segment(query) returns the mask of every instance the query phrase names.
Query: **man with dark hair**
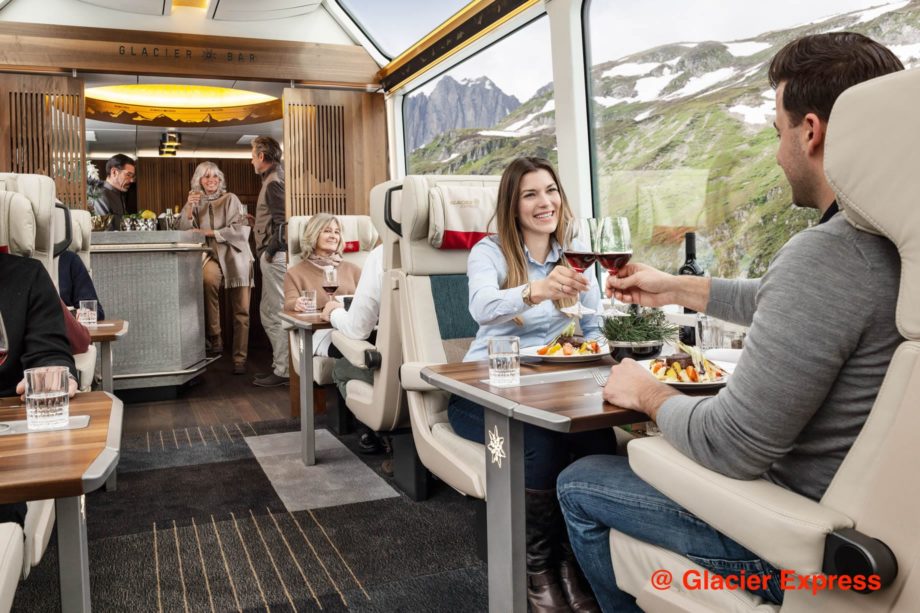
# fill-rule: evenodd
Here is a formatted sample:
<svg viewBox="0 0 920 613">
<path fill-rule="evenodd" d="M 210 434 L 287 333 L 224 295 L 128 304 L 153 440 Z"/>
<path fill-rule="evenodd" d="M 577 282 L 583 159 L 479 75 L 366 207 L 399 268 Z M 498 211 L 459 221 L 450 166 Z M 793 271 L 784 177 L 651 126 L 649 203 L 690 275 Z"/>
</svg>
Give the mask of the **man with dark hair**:
<svg viewBox="0 0 920 613">
<path fill-rule="evenodd" d="M 262 187 L 257 200 L 254 230 L 262 278 L 260 313 L 262 325 L 271 342 L 273 355 L 271 371 L 254 379 L 253 384 L 262 387 L 272 387 L 286 384 L 289 380 L 288 367 L 288 336 L 282 325 L 279 314 L 283 307 L 284 295 L 284 277 L 286 272 L 285 209 L 285 188 L 281 146 L 274 138 L 261 136 L 252 141 L 252 164 L 256 173 L 262 177 Z"/>
<path fill-rule="evenodd" d="M 112 215 L 108 230 L 121 230 L 122 216 L 127 214 L 126 193 L 136 178 L 136 165 L 135 160 L 124 154 L 117 154 L 106 162 L 106 177 L 101 195 L 94 203 L 94 211 L 96 215 Z"/>
<path fill-rule="evenodd" d="M 837 213 L 836 197 L 823 172 L 824 144 L 830 111 L 839 94 L 854 84 L 903 69 L 901 62 L 888 49 L 857 33 L 831 33 L 809 36 L 786 45 L 774 58 L 768 75 L 776 91 L 777 160 L 791 186 L 794 204 L 819 210 L 820 223 L 788 240 L 761 279 L 731 280 L 666 274 L 643 264 L 631 263 L 607 283 L 607 291 L 623 301 L 651 306 L 677 304 L 750 327 L 743 357 L 726 386 L 715 397 L 688 397 L 650 376 L 646 369 L 628 358 L 613 367 L 603 397 L 612 404 L 646 413 L 673 446 L 704 467 L 735 479 L 764 479 L 814 500 L 820 500 L 868 417 L 894 351 L 902 340 L 894 322 L 901 263 L 895 246 L 885 238 L 857 230 Z M 771 575 L 769 583 L 754 593 L 771 602 L 783 601 L 778 571 L 767 561 L 714 529 L 637 477 L 623 456 L 591 456 L 574 463 L 561 474 L 556 485 L 576 555 L 605 611 L 638 611 L 634 597 L 618 588 L 612 569 L 609 529 L 675 552 L 719 575 Z"/>
</svg>

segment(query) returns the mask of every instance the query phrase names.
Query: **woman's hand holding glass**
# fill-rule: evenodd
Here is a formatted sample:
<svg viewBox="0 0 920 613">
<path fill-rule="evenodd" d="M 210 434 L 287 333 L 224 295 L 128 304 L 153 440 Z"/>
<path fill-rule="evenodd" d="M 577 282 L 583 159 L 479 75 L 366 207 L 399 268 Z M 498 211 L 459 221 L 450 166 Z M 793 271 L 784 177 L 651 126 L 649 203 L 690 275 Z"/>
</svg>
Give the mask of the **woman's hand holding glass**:
<svg viewBox="0 0 920 613">
<path fill-rule="evenodd" d="M 564 266 L 556 266 L 546 278 L 531 282 L 531 299 L 535 304 L 548 300 L 554 301 L 578 296 L 578 294 L 589 289 L 588 279 L 582 274 Z"/>
<path fill-rule="evenodd" d="M 596 258 L 592 247 L 595 241 L 597 226 L 589 219 L 573 219 L 566 228 L 563 247 L 563 255 L 575 273 L 582 273 L 592 266 Z M 581 291 L 587 290 L 587 283 L 584 288 L 574 293 L 576 300 L 574 305 L 559 309 L 564 313 L 578 318 L 595 313 L 593 309 L 586 308 L 578 301 L 577 294 Z M 567 285 L 562 290 L 566 290 Z"/>
</svg>

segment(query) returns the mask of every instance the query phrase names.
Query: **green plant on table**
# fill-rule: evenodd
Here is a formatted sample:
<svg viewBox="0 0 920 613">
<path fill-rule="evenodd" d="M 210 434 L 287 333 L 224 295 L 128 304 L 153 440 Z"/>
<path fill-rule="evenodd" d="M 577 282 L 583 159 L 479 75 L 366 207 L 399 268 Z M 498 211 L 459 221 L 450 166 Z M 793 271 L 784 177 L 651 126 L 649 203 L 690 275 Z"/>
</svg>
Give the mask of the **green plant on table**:
<svg viewBox="0 0 920 613">
<path fill-rule="evenodd" d="M 669 323 L 661 309 L 632 307 L 627 315 L 623 316 L 603 318 L 602 332 L 610 342 L 644 342 L 673 340 L 677 335 L 679 326 Z"/>
</svg>

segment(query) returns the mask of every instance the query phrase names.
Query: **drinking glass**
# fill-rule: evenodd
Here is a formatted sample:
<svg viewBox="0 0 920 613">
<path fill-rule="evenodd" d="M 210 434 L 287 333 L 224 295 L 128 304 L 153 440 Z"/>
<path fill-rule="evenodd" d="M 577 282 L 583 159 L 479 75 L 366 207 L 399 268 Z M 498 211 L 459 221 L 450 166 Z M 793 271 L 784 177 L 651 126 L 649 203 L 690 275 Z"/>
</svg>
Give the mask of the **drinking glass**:
<svg viewBox="0 0 920 613">
<path fill-rule="evenodd" d="M 722 347 L 723 339 L 723 328 L 720 320 L 709 317 L 703 314 L 698 315 L 698 336 L 700 347 L 704 350 L 714 349 Z"/>
<path fill-rule="evenodd" d="M 328 300 L 334 300 L 334 296 L 339 284 L 337 278 L 337 268 L 330 266 L 324 269 L 324 273 L 323 288 L 327 295 Z"/>
<path fill-rule="evenodd" d="M 517 386 L 520 382 L 520 338 L 515 336 L 488 337 L 489 371 L 489 384 L 495 386 Z"/>
<path fill-rule="evenodd" d="M 304 307 L 303 312 L 310 313 L 315 313 L 317 310 L 317 293 L 315 289 L 308 289 L 300 291 L 300 296 L 303 300 L 302 302 Z"/>
<path fill-rule="evenodd" d="M 610 275 L 615 277 L 618 273 L 630 261 L 632 254 L 631 235 L 628 220 L 624 217 L 617 217 L 607 216 L 600 219 L 595 244 L 595 250 L 598 261 Z M 626 314 L 614 308 L 611 303 L 611 307 L 602 313 L 607 317 L 625 316 Z"/>
<path fill-rule="evenodd" d="M 79 303 L 79 308 L 77 312 L 77 320 L 86 327 L 95 327 L 97 324 L 97 300 L 81 300 Z"/>
<path fill-rule="evenodd" d="M 27 426 L 29 430 L 46 430 L 58 428 L 67 425 L 69 417 L 69 371 L 67 367 L 61 366 L 48 366 L 28 369 L 24 371 L 25 383 L 25 401 L 27 416 Z"/>
<path fill-rule="evenodd" d="M 0 365 L 1 367 L 7 358 L 9 348 L 9 344 L 2 315 L 0 313 Z M 11 426 L 6 423 L 0 423 L 0 433 L 9 430 Z"/>
<path fill-rule="evenodd" d="M 593 264 L 596 258 L 593 247 L 597 226 L 593 219 L 582 218 L 572 220 L 566 228 L 563 247 L 563 254 L 571 268 L 577 272 L 582 273 Z M 574 305 L 562 308 L 561 312 L 578 317 L 592 314 L 596 311 L 585 307 L 577 299 Z"/>
</svg>

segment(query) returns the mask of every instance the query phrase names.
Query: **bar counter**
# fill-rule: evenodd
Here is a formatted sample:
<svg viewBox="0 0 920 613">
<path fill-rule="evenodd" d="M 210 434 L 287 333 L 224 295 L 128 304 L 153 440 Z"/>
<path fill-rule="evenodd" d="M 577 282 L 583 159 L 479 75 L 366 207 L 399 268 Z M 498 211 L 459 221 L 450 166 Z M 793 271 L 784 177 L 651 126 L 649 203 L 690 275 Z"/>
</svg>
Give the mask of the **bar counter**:
<svg viewBox="0 0 920 613">
<path fill-rule="evenodd" d="M 209 362 L 205 355 L 204 314 L 201 258 L 206 249 L 203 238 L 193 232 L 171 231 L 120 231 L 116 232 L 93 232 L 91 241 L 92 275 L 99 298 L 109 318 L 131 321 L 131 333 L 113 346 L 114 390 L 177 386 L 202 373 Z"/>
</svg>

